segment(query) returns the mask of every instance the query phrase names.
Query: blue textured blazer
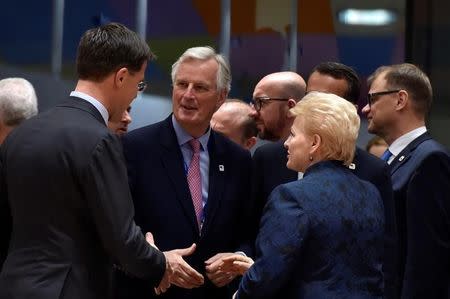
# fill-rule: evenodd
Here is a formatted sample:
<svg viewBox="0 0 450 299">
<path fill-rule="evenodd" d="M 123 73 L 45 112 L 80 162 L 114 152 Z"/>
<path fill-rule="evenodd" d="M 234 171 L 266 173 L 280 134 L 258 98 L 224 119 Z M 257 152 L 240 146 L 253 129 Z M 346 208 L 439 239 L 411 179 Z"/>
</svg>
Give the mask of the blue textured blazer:
<svg viewBox="0 0 450 299">
<path fill-rule="evenodd" d="M 246 238 L 245 229 L 249 211 L 251 160 L 250 153 L 220 134 L 212 131 L 208 143 L 208 149 L 210 158 L 208 199 L 205 208 L 206 218 L 200 235 L 186 177 L 182 155 L 172 123 L 171 116 L 161 122 L 132 131 L 123 138 L 124 151 L 128 169 L 130 187 L 135 208 L 135 220 L 144 233 L 149 231 L 153 233 L 156 245 L 163 251 L 188 247 L 194 242 L 198 245 L 194 254 L 184 258 L 188 263 L 201 273 L 205 273 L 205 261 L 217 253 L 241 250 L 248 254 L 255 241 Z M 173 286 L 164 294 L 156 298 L 192 299 L 213 298 L 230 298 L 230 293 L 226 287 L 217 288 L 205 277 L 205 285 L 199 288 L 188 290 Z M 116 271 L 116 298 L 152 298 L 153 287 L 149 284 Z"/>
<path fill-rule="evenodd" d="M 390 174 L 388 165 L 380 159 L 357 147 L 356 146 L 353 162 L 353 166 L 351 170 L 358 178 L 371 182 L 379 191 L 382 199 L 385 216 L 385 224 L 384 247 L 383 270 L 385 286 L 384 289 L 386 299 L 396 299 L 399 297 L 398 284 L 398 248 L 397 231 L 392 187 Z M 296 181 L 298 177 L 298 172 L 291 170 L 286 167 L 287 159 L 287 152 L 283 145 L 283 142 L 269 143 L 258 148 L 253 155 L 252 197 L 255 207 L 255 221 L 257 230 L 261 216 L 262 211 L 272 190 L 279 185 L 289 182 Z"/>
<path fill-rule="evenodd" d="M 399 230 L 400 250 L 400 281 L 403 281 L 402 298 L 449 298 L 450 274 L 450 159 L 448 151 L 440 144 L 433 140 L 428 133 L 424 133 L 409 144 L 390 164 L 393 186 L 397 221 Z"/>
<path fill-rule="evenodd" d="M 382 268 L 384 217 L 383 207 L 378 190 L 371 184 L 356 177 L 352 172 L 337 161 L 322 161 L 309 167 L 301 180 L 279 186 L 271 194 L 264 211 L 256 244 L 256 259 L 254 264 L 244 275 L 240 285 L 237 298 L 381 298 L 383 293 L 383 281 Z"/>
</svg>

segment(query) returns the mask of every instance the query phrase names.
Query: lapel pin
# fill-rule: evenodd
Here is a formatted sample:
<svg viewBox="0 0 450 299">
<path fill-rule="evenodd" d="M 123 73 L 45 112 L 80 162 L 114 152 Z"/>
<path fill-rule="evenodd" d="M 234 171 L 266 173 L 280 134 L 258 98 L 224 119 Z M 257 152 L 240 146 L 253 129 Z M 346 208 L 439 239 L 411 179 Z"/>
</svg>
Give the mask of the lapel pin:
<svg viewBox="0 0 450 299">
<path fill-rule="evenodd" d="M 349 169 L 354 170 L 356 169 L 356 165 L 354 163 L 350 163 L 348 167 Z"/>
<path fill-rule="evenodd" d="M 224 165 L 219 165 L 219 171 L 224 172 Z"/>
<path fill-rule="evenodd" d="M 402 155 L 399 159 L 400 162 L 404 160 L 405 156 Z"/>
</svg>

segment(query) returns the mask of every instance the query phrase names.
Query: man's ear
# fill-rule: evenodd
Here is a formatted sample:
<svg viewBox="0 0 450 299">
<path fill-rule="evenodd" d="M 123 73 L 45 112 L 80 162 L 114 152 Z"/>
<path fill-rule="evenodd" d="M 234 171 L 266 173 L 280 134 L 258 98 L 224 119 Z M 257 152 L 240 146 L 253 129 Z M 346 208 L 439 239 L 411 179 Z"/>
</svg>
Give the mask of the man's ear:
<svg viewBox="0 0 450 299">
<path fill-rule="evenodd" d="M 225 101 L 228 95 L 228 92 L 225 90 L 223 90 L 219 92 L 219 98 L 216 105 L 216 112 L 220 107 Z"/>
<path fill-rule="evenodd" d="M 122 68 L 117 71 L 116 72 L 114 78 L 114 82 L 116 86 L 121 87 L 124 83 L 126 77 L 129 73 L 128 69 L 126 68 Z"/>
<path fill-rule="evenodd" d="M 409 103 L 409 96 L 408 92 L 404 90 L 400 90 L 398 93 L 398 96 L 396 106 L 396 110 L 401 110 L 405 108 Z"/>
<path fill-rule="evenodd" d="M 287 103 L 288 104 L 288 108 L 290 109 L 294 107 L 297 103 L 294 99 L 289 99 Z"/>
</svg>

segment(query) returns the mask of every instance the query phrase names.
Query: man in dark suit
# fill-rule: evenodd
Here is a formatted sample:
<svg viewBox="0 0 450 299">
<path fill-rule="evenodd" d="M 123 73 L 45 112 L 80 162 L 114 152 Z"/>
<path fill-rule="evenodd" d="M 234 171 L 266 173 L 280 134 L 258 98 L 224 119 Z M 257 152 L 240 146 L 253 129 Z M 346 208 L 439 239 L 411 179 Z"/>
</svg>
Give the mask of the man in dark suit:
<svg viewBox="0 0 450 299">
<path fill-rule="evenodd" d="M 122 113 L 145 85 L 143 80 L 147 62 L 152 56 L 149 47 L 139 36 L 122 25 L 113 23 L 89 30 L 82 36 L 78 49 L 77 60 L 78 82 L 76 88 L 68 99 L 52 109 L 29 120 L 10 134 L 1 148 L 1 190 L 11 207 L 13 228 L 9 252 L 0 276 L 0 299 L 15 298 L 111 298 L 110 284 L 112 260 L 122 265 L 127 271 L 145 280 L 151 286 L 158 286 L 162 292 L 172 284 L 185 285 L 183 276 L 186 271 L 196 272 L 182 261 L 181 255 L 192 253 L 194 248 L 163 253 L 148 244 L 141 231 L 133 222 L 133 207 L 127 182 L 127 174 L 119 138 L 106 127 L 109 116 Z M 198 273 L 199 285 L 202 278 Z"/>
<path fill-rule="evenodd" d="M 252 201 L 255 207 L 255 233 L 259 226 L 259 220 L 268 197 L 272 190 L 278 185 L 298 179 L 299 173 L 290 170 L 286 167 L 287 157 L 287 153 L 283 145 L 289 134 L 294 119 L 289 115 L 289 111 L 305 94 L 306 84 L 303 78 L 295 72 L 276 72 L 268 75 L 261 79 L 255 87 L 253 95 L 253 110 L 250 115 L 255 119 L 259 131 L 258 136 L 262 139 L 276 142 L 266 144 L 256 149 L 253 158 L 252 185 Z"/>
<path fill-rule="evenodd" d="M 384 138 L 390 147 L 383 157 L 390 165 L 394 193 L 395 209 L 399 234 L 400 260 L 399 280 L 401 284 L 401 298 L 448 298 L 448 288 L 450 283 L 450 157 L 448 152 L 443 146 L 432 139 L 424 124 L 432 103 L 432 88 L 427 75 L 411 63 L 380 67 L 369 78 L 370 91 L 368 95 L 368 104 L 362 109 L 368 118 L 368 131 Z"/>
<path fill-rule="evenodd" d="M 183 244 L 197 243 L 197 251 L 185 259 L 191 266 L 207 277 L 202 287 L 190 290 L 170 288 L 163 298 L 193 298 L 197 299 L 210 298 L 230 298 L 230 293 L 225 286 L 235 277 L 220 270 L 219 265 L 222 258 L 236 251 L 242 251 L 249 255 L 251 243 L 245 242 L 247 237 L 246 214 L 248 210 L 251 161 L 250 153 L 209 127 L 211 116 L 226 99 L 230 87 L 231 77 L 229 67 L 222 56 L 209 47 L 195 47 L 187 50 L 172 67 L 173 95 L 173 114 L 161 122 L 135 130 L 124 136 L 123 141 L 126 161 L 128 166 L 130 186 L 135 207 L 135 220 L 142 228 L 153 232 L 156 245 L 163 250 L 177 248 Z M 152 298 L 152 291 L 148 284 L 117 271 L 117 294 L 119 298 Z"/>
<path fill-rule="evenodd" d="M 353 163 L 349 167 L 359 178 L 373 183 L 379 191 L 383 200 L 385 215 L 385 255 L 383 265 L 383 269 L 385 280 L 385 298 L 396 298 L 396 290 L 395 271 L 397 260 L 396 238 L 397 238 L 392 189 L 389 172 L 384 162 L 356 146 Z M 254 164 L 253 173 L 252 191 L 253 200 L 259 205 L 260 212 L 272 190 L 280 184 L 295 180 L 302 175 L 286 168 L 287 154 L 282 141 L 277 143 L 265 145 L 257 149 L 253 157 Z M 306 92 L 317 91 L 331 93 L 338 95 L 356 105 L 359 99 L 360 87 L 360 81 L 355 71 L 351 68 L 340 63 L 332 62 L 326 62 L 318 65 L 314 68 L 307 82 Z M 267 107 L 261 107 L 259 112 L 255 112 L 255 117 L 263 118 L 268 112 L 262 111 Z M 256 98 L 261 90 L 255 89 L 254 97 Z M 266 84 L 266 89 L 270 89 L 275 82 L 271 84 Z M 277 93 L 270 96 L 277 97 Z M 279 133 L 278 136 L 285 136 Z"/>
</svg>

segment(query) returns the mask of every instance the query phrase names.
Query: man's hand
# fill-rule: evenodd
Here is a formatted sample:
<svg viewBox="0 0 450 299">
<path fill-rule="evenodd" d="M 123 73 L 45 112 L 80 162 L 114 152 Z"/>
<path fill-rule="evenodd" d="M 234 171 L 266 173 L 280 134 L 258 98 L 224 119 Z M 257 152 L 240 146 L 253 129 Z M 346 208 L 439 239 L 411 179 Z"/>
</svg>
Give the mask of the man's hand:
<svg viewBox="0 0 450 299">
<path fill-rule="evenodd" d="M 222 259 L 222 263 L 219 267 L 224 271 L 237 274 L 238 275 L 242 275 L 253 265 L 254 261 L 249 257 L 238 254 L 233 254 L 233 255 L 225 257 Z"/>
<path fill-rule="evenodd" d="M 218 287 L 222 287 L 226 285 L 234 279 L 238 274 L 227 271 L 224 271 L 221 266 L 223 263 L 223 259 L 229 256 L 234 256 L 234 253 L 219 253 L 205 261 L 206 269 L 206 273 L 207 277 L 211 280 L 212 283 Z"/>
<path fill-rule="evenodd" d="M 179 287 L 189 289 L 198 287 L 204 284 L 204 277 L 199 273 L 191 267 L 184 261 L 183 256 L 189 256 L 195 251 L 196 245 L 192 244 L 189 248 L 179 249 L 163 252 L 166 258 L 166 270 L 162 280 L 161 281 L 159 286 L 154 290 L 158 294 L 164 292 L 173 284 Z"/>
</svg>

